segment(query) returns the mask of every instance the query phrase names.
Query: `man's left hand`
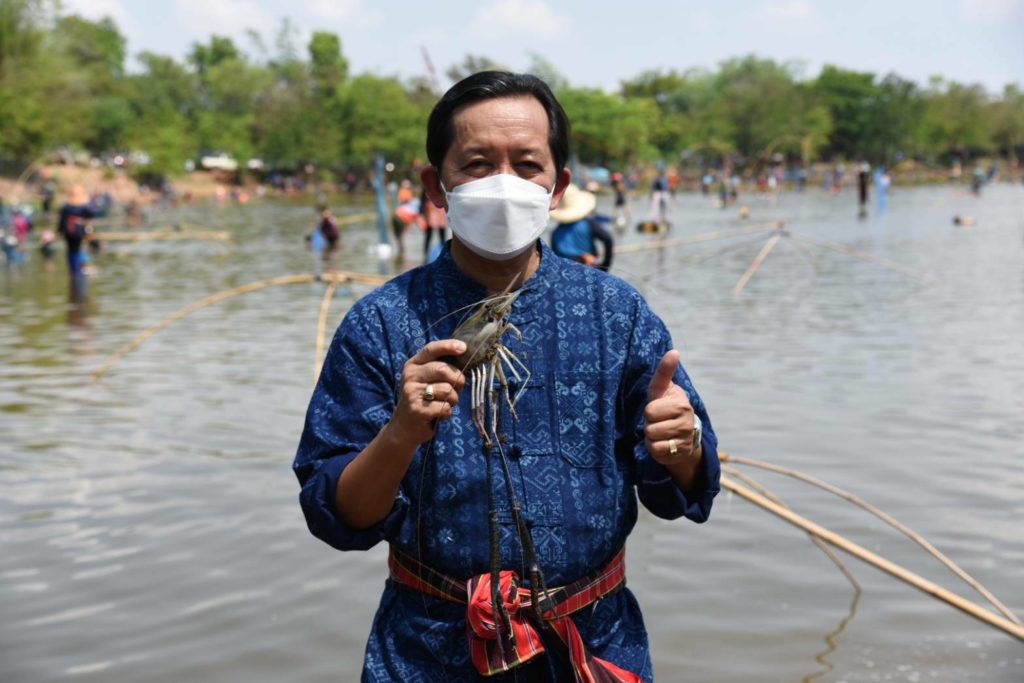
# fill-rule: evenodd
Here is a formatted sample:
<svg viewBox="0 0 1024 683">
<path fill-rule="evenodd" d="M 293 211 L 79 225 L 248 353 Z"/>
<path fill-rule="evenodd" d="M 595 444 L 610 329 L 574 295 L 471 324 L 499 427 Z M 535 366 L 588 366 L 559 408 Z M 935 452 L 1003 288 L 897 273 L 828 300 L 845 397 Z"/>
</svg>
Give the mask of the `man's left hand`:
<svg viewBox="0 0 1024 683">
<path fill-rule="evenodd" d="M 656 461 L 672 469 L 692 470 L 696 465 L 702 452 L 700 444 L 695 442 L 695 427 L 694 412 L 684 389 L 672 381 L 679 362 L 679 352 L 674 349 L 667 352 L 660 361 L 648 389 L 648 403 L 645 410 L 645 444 L 648 451 Z"/>
</svg>

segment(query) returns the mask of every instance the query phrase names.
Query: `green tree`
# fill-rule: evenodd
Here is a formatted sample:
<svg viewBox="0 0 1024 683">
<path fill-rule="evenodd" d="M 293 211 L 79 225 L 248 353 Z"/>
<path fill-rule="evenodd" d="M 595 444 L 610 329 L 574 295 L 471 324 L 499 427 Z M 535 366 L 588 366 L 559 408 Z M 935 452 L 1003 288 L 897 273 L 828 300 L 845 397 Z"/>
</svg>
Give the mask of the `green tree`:
<svg viewBox="0 0 1024 683">
<path fill-rule="evenodd" d="M 180 172 L 186 160 L 195 156 L 199 145 L 194 132 L 194 118 L 197 109 L 198 85 L 197 77 L 172 58 L 144 51 L 138 57 L 142 72 L 128 76 L 128 99 L 133 115 L 126 135 L 129 148 L 147 152 L 151 158 L 151 171 L 164 174 Z"/>
<path fill-rule="evenodd" d="M 1011 162 L 1016 162 L 1024 147 L 1024 94 L 1019 85 L 1013 84 L 1005 86 L 1001 99 L 994 102 L 990 105 L 989 119 L 992 123 L 992 139 Z"/>
<path fill-rule="evenodd" d="M 90 73 L 91 77 L 106 87 L 124 75 L 124 63 L 126 55 L 126 40 L 112 19 L 106 17 L 98 21 L 92 21 L 73 15 L 62 17 L 58 20 L 55 31 L 62 48 L 77 64 Z"/>
<path fill-rule="evenodd" d="M 716 114 L 728 118 L 732 129 L 732 146 L 747 159 L 755 159 L 778 146 L 783 138 L 794 135 L 793 122 L 799 120 L 804 101 L 804 95 L 785 66 L 771 60 L 748 57 L 724 61 L 715 77 L 716 103 Z"/>
<path fill-rule="evenodd" d="M 867 117 L 866 140 L 863 147 L 868 157 L 875 161 L 890 165 L 895 161 L 897 152 L 909 152 L 914 150 L 914 137 L 921 124 L 924 111 L 924 104 L 920 90 L 916 84 L 895 74 L 890 74 L 877 84 L 874 97 L 867 106 Z"/>
<path fill-rule="evenodd" d="M 685 91 L 689 84 L 686 76 L 673 70 L 647 70 L 632 79 L 622 81 L 620 91 L 625 98 L 648 97 L 652 98 L 660 104 L 664 104 L 671 98 Z"/>
<path fill-rule="evenodd" d="M 255 121 L 256 105 L 259 101 L 260 95 L 272 82 L 272 76 L 265 68 L 249 64 L 241 58 L 236 57 L 222 60 L 209 67 L 205 75 L 206 99 L 198 113 L 196 122 L 198 141 L 201 149 L 211 149 L 226 150 L 242 163 L 253 156 L 255 151 L 251 129 Z"/>
<path fill-rule="evenodd" d="M 988 121 L 987 95 L 980 85 L 967 85 L 934 78 L 925 99 L 926 106 L 922 124 L 923 137 L 928 150 L 933 156 L 955 155 L 964 161 L 989 149 L 991 144 L 991 128 Z"/>
<path fill-rule="evenodd" d="M 22 165 L 34 160 L 42 153 L 62 144 L 78 143 L 89 132 L 91 85 L 89 77 L 68 56 L 52 27 L 54 11 L 50 2 L 27 0 L 3 0 L 0 4 L 0 132 L 0 156 Z"/>
<path fill-rule="evenodd" d="M 275 166 L 293 168 L 309 160 L 321 163 L 337 159 L 341 152 L 337 141 L 341 128 L 336 119 L 337 113 L 329 111 L 324 101 L 318 101 L 310 72 L 306 64 L 296 61 L 276 61 L 272 66 L 272 83 L 260 93 L 251 132 L 259 154 L 268 162 Z"/>
<path fill-rule="evenodd" d="M 44 24 L 46 19 L 46 10 L 43 0 L 3 0 L 0 4 L 0 77 L 16 70 L 37 55 L 45 38 Z"/>
<path fill-rule="evenodd" d="M 51 35 L 60 50 L 74 66 L 72 72 L 85 94 L 82 103 L 85 115 L 80 124 L 77 141 L 96 155 L 123 148 L 132 114 L 128 101 L 124 76 L 124 63 L 126 55 L 126 40 L 110 17 L 93 21 L 74 15 L 59 17 Z"/>
<path fill-rule="evenodd" d="M 830 112 L 834 125 L 829 138 L 829 154 L 850 159 L 859 158 L 865 153 L 869 138 L 873 132 L 872 105 L 879 98 L 873 74 L 849 70 L 827 65 L 822 70 L 813 86 Z"/>
<path fill-rule="evenodd" d="M 445 73 L 452 81 L 457 82 L 468 76 L 482 71 L 493 70 L 506 70 L 508 68 L 486 56 L 472 55 L 467 55 L 460 64 L 452 65 Z"/>
<path fill-rule="evenodd" d="M 425 124 L 427 112 L 411 101 L 401 83 L 395 78 L 387 78 L 369 74 L 362 74 L 353 79 L 346 92 L 346 116 L 344 121 L 345 129 L 359 133 L 349 137 L 346 143 L 346 160 L 357 164 L 368 163 L 377 151 L 400 164 L 410 164 L 423 157 L 425 144 Z"/>
<path fill-rule="evenodd" d="M 313 33 L 308 48 L 314 83 L 319 97 L 329 100 L 337 96 L 339 90 L 346 80 L 348 73 L 348 62 L 342 53 L 341 42 L 336 34 L 318 31 Z"/>
<path fill-rule="evenodd" d="M 239 59 L 241 55 L 231 38 L 215 35 L 211 35 L 208 44 L 194 43 L 187 59 L 200 76 L 204 77 L 210 69 L 225 61 Z"/>
<path fill-rule="evenodd" d="M 642 158 L 651 158 L 657 156 L 657 150 L 650 141 L 651 124 L 657 121 L 659 114 L 657 106 L 651 98 L 637 98 L 627 99 L 617 95 L 608 94 L 599 89 L 585 88 L 569 88 L 559 92 L 559 98 L 572 123 L 572 136 L 573 148 L 581 161 L 585 163 L 620 165 Z"/>
</svg>

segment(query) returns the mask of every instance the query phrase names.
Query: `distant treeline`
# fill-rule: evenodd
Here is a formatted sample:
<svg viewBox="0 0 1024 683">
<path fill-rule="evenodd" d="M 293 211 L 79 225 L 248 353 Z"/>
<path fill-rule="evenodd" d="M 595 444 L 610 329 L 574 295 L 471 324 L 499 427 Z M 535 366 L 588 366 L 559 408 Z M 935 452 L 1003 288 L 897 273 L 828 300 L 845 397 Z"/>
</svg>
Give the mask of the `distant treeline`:
<svg viewBox="0 0 1024 683">
<path fill-rule="evenodd" d="M 147 51 L 138 55 L 139 72 L 126 71 L 126 40 L 112 19 L 93 21 L 60 12 L 57 4 L 46 0 L 0 0 L 0 162 L 12 169 L 60 149 L 103 155 L 143 150 L 149 157 L 149 173 L 178 173 L 203 150 L 223 150 L 240 161 L 262 158 L 265 168 L 297 168 L 312 164 L 323 171 L 366 167 L 378 150 L 401 168 L 423 163 L 425 119 L 440 93 L 440 85 L 430 77 L 407 79 L 370 73 L 351 75 L 337 34 L 316 31 L 306 47 L 298 44 L 295 27 L 285 20 L 270 49 L 259 34 L 251 31 L 247 52 L 228 38 L 213 35 L 206 44 L 194 44 L 183 62 Z M 813 80 L 801 76 L 798 67 L 752 56 L 723 61 L 716 70 L 648 71 L 622 83 L 618 93 L 574 86 L 549 62 L 535 55 L 530 69 L 553 87 L 572 119 L 574 151 L 582 163 L 618 167 L 660 159 L 671 162 L 760 164 L 784 158 L 792 162 L 841 159 L 890 164 L 905 157 L 938 164 L 992 155 L 1015 159 L 1024 151 L 1024 95 L 1019 84 L 1008 84 L 1000 95 L 988 94 L 982 86 L 934 78 L 925 88 L 894 73 L 883 77 L 827 65 Z M 481 69 L 502 67 L 486 57 L 468 56 L 445 74 L 452 80 Z"/>
</svg>

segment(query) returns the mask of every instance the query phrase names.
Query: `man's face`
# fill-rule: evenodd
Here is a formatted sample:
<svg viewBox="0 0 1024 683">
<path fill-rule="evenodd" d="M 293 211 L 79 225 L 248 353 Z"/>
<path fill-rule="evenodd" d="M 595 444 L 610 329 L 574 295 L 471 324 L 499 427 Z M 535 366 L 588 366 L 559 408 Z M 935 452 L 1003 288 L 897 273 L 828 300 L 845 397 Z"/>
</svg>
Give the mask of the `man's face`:
<svg viewBox="0 0 1024 683">
<path fill-rule="evenodd" d="M 546 113 L 540 102 L 529 96 L 515 96 L 490 99 L 467 105 L 457 111 L 453 119 L 454 137 L 439 170 L 440 180 L 449 191 L 463 183 L 498 174 L 514 175 L 537 184 L 549 191 L 558 183 L 551 207 L 556 206 L 562 191 L 569 180 L 568 171 L 557 173 L 548 140 L 549 125 Z M 443 193 L 436 203 L 444 207 Z"/>
</svg>

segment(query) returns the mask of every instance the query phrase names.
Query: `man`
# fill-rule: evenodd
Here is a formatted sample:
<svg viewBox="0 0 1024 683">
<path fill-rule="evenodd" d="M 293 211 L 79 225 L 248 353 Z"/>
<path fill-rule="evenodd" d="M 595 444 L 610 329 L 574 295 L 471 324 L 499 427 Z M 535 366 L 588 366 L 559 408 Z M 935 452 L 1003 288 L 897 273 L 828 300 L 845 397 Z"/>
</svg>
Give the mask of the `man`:
<svg viewBox="0 0 1024 683">
<path fill-rule="evenodd" d="M 446 210 L 453 237 L 437 260 L 407 272 L 360 300 L 348 313 L 335 336 L 310 404 L 294 467 L 302 488 L 300 498 L 311 532 L 340 550 L 366 549 L 385 539 L 390 544 L 389 575 L 367 645 L 362 681 L 653 680 L 646 633 L 635 597 L 624 586 L 623 545 L 637 518 L 637 496 L 657 516 L 705 521 L 720 484 L 716 442 L 706 411 L 681 365 L 666 328 L 632 287 L 606 273 L 557 257 L 538 239 L 568 185 L 568 120 L 547 86 L 534 76 L 482 71 L 454 85 L 435 106 L 428 123 L 427 150 L 430 163 L 420 174 L 430 200 Z M 514 410 L 475 373 L 472 393 L 458 365 L 467 345 L 451 338 L 460 318 L 496 293 L 515 293 L 505 322 L 512 325 L 492 359 L 504 368 L 486 373 L 497 385 L 506 380 Z M 483 399 L 486 431 L 473 426 Z"/>
<path fill-rule="evenodd" d="M 663 162 L 658 162 L 657 167 L 657 175 L 652 183 L 650 193 L 651 207 L 650 212 L 652 220 L 660 224 L 667 224 L 668 220 L 668 205 L 670 197 L 673 197 L 669 190 L 669 183 Z"/>
<path fill-rule="evenodd" d="M 551 236 L 552 250 L 558 255 L 605 271 L 609 270 L 613 259 L 614 239 L 608 230 L 603 226 L 594 213 L 596 206 L 596 197 L 593 193 L 580 189 L 574 184 L 569 184 L 558 207 L 550 212 L 551 217 L 559 223 Z M 599 250 L 601 255 L 601 262 L 597 263 Z M 597 242 L 601 242 L 601 250 L 597 248 Z"/>
<path fill-rule="evenodd" d="M 57 226 L 57 232 L 65 239 L 67 248 L 67 261 L 73 286 L 80 283 L 83 272 L 83 266 L 88 257 L 83 255 L 81 248 L 83 241 L 87 240 L 92 233 L 92 229 L 88 221 L 99 214 L 91 205 L 89 197 L 83 186 L 75 184 L 71 189 L 66 203 L 62 207 L 59 214 Z"/>
<path fill-rule="evenodd" d="M 325 249 L 321 249 L 326 253 L 335 251 L 338 246 L 340 238 L 340 233 L 337 222 L 330 208 L 326 205 L 319 205 L 319 211 L 321 220 L 318 225 L 318 230 L 322 239 L 325 244 Z"/>
</svg>

